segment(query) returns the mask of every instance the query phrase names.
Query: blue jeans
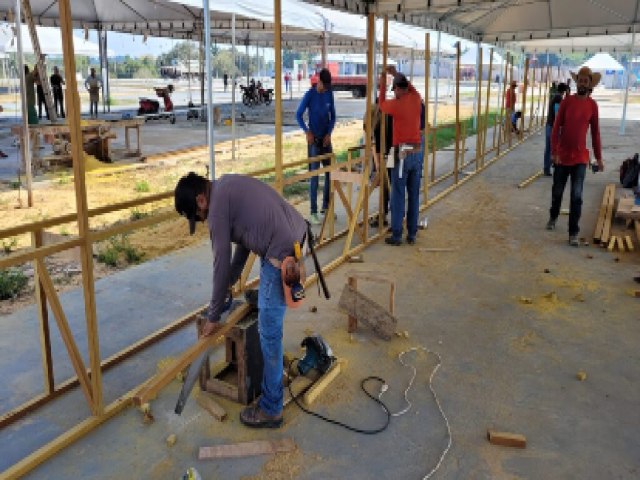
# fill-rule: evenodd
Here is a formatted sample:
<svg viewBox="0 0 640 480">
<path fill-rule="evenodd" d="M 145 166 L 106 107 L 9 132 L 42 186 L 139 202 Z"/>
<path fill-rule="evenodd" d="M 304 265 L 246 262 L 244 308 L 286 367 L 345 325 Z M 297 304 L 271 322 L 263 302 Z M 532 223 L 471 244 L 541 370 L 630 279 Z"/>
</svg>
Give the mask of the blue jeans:
<svg viewBox="0 0 640 480">
<path fill-rule="evenodd" d="M 546 127 L 546 135 L 544 157 L 544 164 L 543 166 L 544 174 L 547 175 L 551 173 L 551 135 L 553 127 L 548 125 Z"/>
<path fill-rule="evenodd" d="M 310 214 L 318 214 L 317 201 L 317 195 L 319 180 L 318 176 L 314 176 L 310 178 Z M 317 144 L 321 143 L 321 139 L 308 146 L 308 157 L 310 158 L 328 153 L 332 153 L 332 146 L 330 145 L 325 147 Z M 328 207 L 330 191 L 330 173 L 326 172 L 324 175 L 324 180 L 322 210 L 326 210 Z M 310 162 L 308 169 L 311 171 L 316 170 L 320 168 L 320 161 Z M 326 159 L 321 161 L 323 166 L 329 166 L 331 163 L 330 159 Z"/>
<path fill-rule="evenodd" d="M 403 164 L 402 177 L 399 176 L 399 168 L 400 162 L 397 158 L 391 173 L 392 190 L 391 195 L 391 222 L 392 236 L 394 240 L 401 240 L 402 236 L 403 222 L 405 214 L 405 188 L 408 196 L 406 212 L 407 214 L 407 236 L 412 239 L 416 237 L 417 231 L 419 208 L 419 200 L 421 176 L 422 172 L 422 152 L 419 151 L 408 154 L 404 160 Z"/>
<path fill-rule="evenodd" d="M 282 343 L 283 335 L 283 324 L 286 308 L 280 270 L 275 267 L 266 259 L 261 259 L 260 281 L 258 299 L 259 314 L 258 319 L 258 324 L 263 360 L 263 377 L 261 387 L 262 392 L 259 402 L 259 408 L 268 415 L 279 415 L 283 408 L 283 347 Z"/>
<path fill-rule="evenodd" d="M 580 230 L 579 225 L 581 214 L 583 185 L 587 168 L 587 164 L 580 164 L 570 166 L 560 165 L 556 165 L 554 171 L 553 176 L 552 199 L 550 211 L 550 219 L 556 220 L 560 212 L 561 204 L 565 186 L 569 177 L 571 177 L 570 210 L 569 213 L 569 236 L 578 235 Z"/>
</svg>

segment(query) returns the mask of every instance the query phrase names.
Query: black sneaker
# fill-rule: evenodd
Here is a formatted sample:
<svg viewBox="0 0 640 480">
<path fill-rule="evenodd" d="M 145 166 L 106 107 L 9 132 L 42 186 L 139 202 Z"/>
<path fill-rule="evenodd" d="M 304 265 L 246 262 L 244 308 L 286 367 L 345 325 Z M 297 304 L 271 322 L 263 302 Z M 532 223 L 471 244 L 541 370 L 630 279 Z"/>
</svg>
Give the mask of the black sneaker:
<svg viewBox="0 0 640 480">
<path fill-rule="evenodd" d="M 414 237 L 407 236 L 406 240 L 409 245 L 414 245 L 416 242 L 416 238 Z"/>
<path fill-rule="evenodd" d="M 372 218 L 369 223 L 370 227 L 374 228 L 378 228 L 379 224 L 379 218 L 377 217 Z M 383 222 L 383 226 L 387 227 L 388 225 L 388 221 L 385 216 Z"/>
<path fill-rule="evenodd" d="M 579 240 L 577 235 L 570 235 L 569 237 L 568 244 L 572 246 L 577 247 L 580 245 Z"/>
<path fill-rule="evenodd" d="M 549 220 L 546 225 L 546 230 L 552 231 L 555 230 L 556 225 L 556 221 L 553 219 L 549 219 Z"/>
<path fill-rule="evenodd" d="M 388 236 L 390 237 L 385 238 L 385 243 L 389 245 L 398 246 L 399 246 L 402 244 L 402 240 L 400 239 L 396 239 L 392 236 Z"/>
</svg>

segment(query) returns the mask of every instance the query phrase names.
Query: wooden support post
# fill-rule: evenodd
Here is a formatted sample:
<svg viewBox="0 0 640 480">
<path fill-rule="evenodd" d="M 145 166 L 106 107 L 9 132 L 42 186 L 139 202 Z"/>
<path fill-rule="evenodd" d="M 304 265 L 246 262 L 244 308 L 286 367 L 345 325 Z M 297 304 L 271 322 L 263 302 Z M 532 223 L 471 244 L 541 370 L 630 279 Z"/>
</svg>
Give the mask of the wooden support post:
<svg viewBox="0 0 640 480">
<path fill-rule="evenodd" d="M 283 143 L 282 139 L 283 129 L 282 114 L 283 110 L 282 103 L 282 49 L 281 45 L 282 33 L 281 8 L 281 0 L 274 0 L 274 32 L 273 36 L 274 40 L 275 64 L 275 188 L 281 195 L 283 192 L 283 171 L 282 167 L 283 155 Z"/>
<path fill-rule="evenodd" d="M 538 113 L 537 118 L 537 124 L 538 126 L 542 126 L 541 119 L 542 121 L 543 115 L 543 114 L 540 108 L 542 96 L 543 78 L 543 71 L 542 66 L 539 66 L 538 71 L 539 69 L 539 83 L 538 96 L 537 109 Z M 544 108 L 544 104 L 543 102 L 542 108 Z"/>
<path fill-rule="evenodd" d="M 477 100 L 476 125 L 476 141 L 475 164 L 475 169 L 476 173 L 480 169 L 481 155 L 481 132 L 482 130 L 481 125 L 482 121 L 481 117 L 482 109 L 481 103 L 482 97 L 482 91 L 481 87 L 482 83 L 483 61 L 483 51 L 478 44 L 478 70 L 476 73 L 478 77 L 478 83 L 477 87 L 478 91 Z"/>
<path fill-rule="evenodd" d="M 428 164 L 429 154 L 429 134 L 430 130 L 429 119 L 429 98 L 430 76 L 430 34 L 425 32 L 425 49 L 424 53 L 425 61 L 425 89 L 424 102 L 425 106 L 424 119 L 424 126 L 425 124 L 423 135 L 424 140 L 423 157 L 423 203 L 425 206 L 428 202 L 429 172 Z"/>
<path fill-rule="evenodd" d="M 459 166 L 460 144 L 460 97 L 459 93 L 460 85 L 460 71 L 461 51 L 460 40 L 456 44 L 456 118 L 455 143 L 454 166 L 453 172 L 454 174 L 454 183 L 457 184 L 459 180 Z"/>
<path fill-rule="evenodd" d="M 520 121 L 521 126 L 519 134 L 519 139 L 522 141 L 524 137 L 525 121 L 527 94 L 529 83 L 528 77 L 529 71 L 529 65 L 530 59 L 526 57 L 525 61 L 525 65 L 524 80 L 522 100 L 522 110 L 521 123 Z"/>
<path fill-rule="evenodd" d="M 485 106 L 484 123 L 482 143 L 482 148 L 481 165 L 484 166 L 486 151 L 486 147 L 487 137 L 489 125 L 489 110 L 490 96 L 491 86 L 493 71 L 493 64 L 494 50 L 492 47 L 490 50 L 490 55 L 486 96 Z"/>
<path fill-rule="evenodd" d="M 47 274 L 39 271 L 39 264 L 36 260 L 34 263 L 34 281 L 36 301 L 39 319 L 40 344 L 41 348 L 43 373 L 44 387 L 45 394 L 52 394 L 55 388 L 50 338 L 49 321 L 46 296 L 41 279 L 41 274 Z M 32 233 L 32 247 L 38 248 L 43 246 L 43 230 L 38 230 Z"/>
<path fill-rule="evenodd" d="M 65 70 L 68 74 L 66 78 L 67 86 L 66 102 L 67 110 L 67 119 L 70 131 L 70 139 L 72 147 L 73 169 L 75 188 L 77 220 L 79 236 L 82 240 L 81 247 L 81 261 L 87 331 L 87 336 L 91 373 L 92 403 L 91 407 L 94 415 L 101 415 L 104 410 L 103 402 L 101 365 L 94 285 L 92 244 L 89 235 L 88 212 L 83 145 L 80 121 L 80 102 L 77 83 L 75 75 L 71 73 L 76 71 L 70 4 L 69 0 L 59 0 L 59 4 L 62 41 Z"/>
<path fill-rule="evenodd" d="M 436 143 L 437 133 L 437 127 L 433 131 L 431 147 L 432 154 L 431 161 L 431 182 L 435 182 L 436 152 L 436 147 L 437 141 Z"/>
<path fill-rule="evenodd" d="M 530 113 L 528 122 L 528 126 L 527 128 L 530 133 L 533 125 L 534 113 L 534 97 L 535 91 L 536 71 L 535 64 L 532 69 L 531 76 L 532 80 L 530 86 L 531 93 L 530 98 Z"/>
<path fill-rule="evenodd" d="M 512 146 L 512 129 L 511 115 L 515 110 L 515 105 L 511 105 L 511 109 L 506 109 L 506 113 L 505 126 L 506 139 L 508 139 L 509 150 Z M 514 63 L 515 59 L 512 54 L 510 56 L 511 63 L 509 70 L 509 87 L 514 79 Z"/>
<path fill-rule="evenodd" d="M 380 180 L 378 190 L 378 203 L 379 207 L 378 214 L 378 225 L 379 231 L 383 231 L 385 217 L 384 213 L 385 209 L 384 199 L 384 192 L 387 187 L 387 173 L 385 157 L 385 153 L 387 150 L 387 142 L 392 142 L 392 138 L 387 138 L 387 130 L 386 126 L 387 120 L 387 114 L 380 111 L 380 142 L 378 158 L 378 176 Z M 385 15 L 383 21 L 382 63 L 382 74 L 386 76 L 386 72 L 388 61 L 388 16 Z M 390 190 L 389 192 L 389 203 L 390 201 Z M 365 221 L 367 221 L 365 216 Z"/>
<path fill-rule="evenodd" d="M 500 100 L 501 105 L 499 114 L 497 150 L 496 157 L 500 155 L 500 148 L 503 142 L 504 144 L 503 134 L 506 130 L 505 113 L 505 100 L 507 88 L 507 76 L 509 61 L 509 52 L 506 52 L 505 57 L 505 66 L 503 78 L 503 92 L 502 97 Z M 495 134 L 494 137 L 494 148 L 495 146 Z"/>
</svg>

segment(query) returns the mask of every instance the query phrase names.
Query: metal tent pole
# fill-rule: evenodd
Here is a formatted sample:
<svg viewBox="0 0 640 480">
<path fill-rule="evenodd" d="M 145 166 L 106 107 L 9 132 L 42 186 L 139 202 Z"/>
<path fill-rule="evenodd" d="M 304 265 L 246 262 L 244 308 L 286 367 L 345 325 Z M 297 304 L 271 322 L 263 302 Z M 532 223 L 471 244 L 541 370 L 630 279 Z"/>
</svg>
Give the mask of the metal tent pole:
<svg viewBox="0 0 640 480">
<path fill-rule="evenodd" d="M 205 73 L 207 80 L 207 135 L 209 150 L 210 179 L 215 179 L 215 167 L 214 144 L 213 117 L 213 93 L 212 86 L 211 63 L 211 40 L 210 17 L 211 14 L 209 6 L 209 0 L 204 0 L 204 16 L 205 38 Z"/>
<path fill-rule="evenodd" d="M 233 70 L 231 75 L 232 93 L 231 125 L 232 129 L 232 160 L 235 161 L 236 157 L 236 71 L 236 36 L 235 31 L 236 22 L 235 13 L 232 13 L 232 62 Z"/>
<path fill-rule="evenodd" d="M 434 129 L 437 125 L 438 96 L 440 75 L 441 49 L 441 31 L 438 29 L 437 42 L 436 69 L 435 78 L 434 112 L 433 113 L 433 123 Z"/>
<path fill-rule="evenodd" d="M 624 99 L 623 110 L 619 134 L 624 136 L 625 132 L 626 117 L 628 100 L 629 87 L 631 72 L 631 68 L 633 63 L 633 59 L 635 52 L 635 47 L 636 29 L 634 23 L 632 34 L 632 40 L 630 57 L 631 61 L 627 63 L 627 69 L 625 95 Z"/>
<path fill-rule="evenodd" d="M 22 127 L 23 131 L 21 148 L 24 161 L 27 189 L 28 207 L 33 207 L 32 181 L 30 133 L 28 119 L 28 108 L 26 100 L 26 79 L 24 69 L 24 63 L 22 39 L 21 28 L 22 23 L 21 19 L 22 13 L 22 9 L 21 0 L 16 0 L 16 13 L 15 17 L 17 44 L 17 67 L 19 71 L 20 79 L 21 100 L 22 114 Z M 29 88 L 34 88 L 32 84 Z"/>
</svg>

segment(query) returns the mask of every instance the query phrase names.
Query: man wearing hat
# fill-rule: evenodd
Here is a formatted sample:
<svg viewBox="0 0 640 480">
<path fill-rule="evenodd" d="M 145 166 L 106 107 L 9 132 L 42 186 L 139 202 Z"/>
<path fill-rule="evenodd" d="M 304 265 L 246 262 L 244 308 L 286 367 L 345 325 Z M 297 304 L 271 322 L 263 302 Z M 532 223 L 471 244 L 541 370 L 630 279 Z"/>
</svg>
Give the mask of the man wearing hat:
<svg viewBox="0 0 640 480">
<path fill-rule="evenodd" d="M 577 88 L 577 93 L 566 98 L 562 101 L 554 123 L 551 138 L 551 153 L 553 162 L 555 166 L 553 177 L 552 198 L 549 218 L 546 228 L 554 231 L 557 218 L 559 214 L 564 190 L 567 180 L 571 177 L 571 186 L 569 224 L 569 245 L 578 246 L 579 222 L 581 214 L 583 185 L 590 154 L 586 146 L 586 139 L 587 129 L 591 128 L 592 145 L 597 163 L 597 171 L 604 171 L 604 165 L 602 159 L 598 110 L 597 104 L 589 95 L 590 90 L 594 88 L 600 80 L 601 74 L 592 72 L 588 67 L 582 67 L 577 74 L 571 73 Z"/>
<path fill-rule="evenodd" d="M 380 78 L 380 88 L 378 101 L 380 110 L 393 117 L 393 131 L 392 140 L 395 161 L 391 177 L 391 235 L 385 239 L 386 244 L 398 246 L 402 244 L 403 221 L 405 214 L 405 189 L 408 195 L 406 213 L 407 235 L 406 239 L 408 244 L 415 244 L 418 224 L 420 183 L 422 170 L 421 123 L 422 99 L 420 95 L 407 79 L 405 75 L 396 71 L 395 67 L 389 65 L 387 72 L 383 72 Z M 387 73 L 393 75 L 393 88 L 395 99 L 386 100 L 386 91 Z"/>
<path fill-rule="evenodd" d="M 308 146 L 308 157 L 311 158 L 332 152 L 331 137 L 332 131 L 335 125 L 336 117 L 333 93 L 331 89 L 331 72 L 324 67 L 319 73 L 317 83 L 308 90 L 303 97 L 296 112 L 296 119 L 301 129 L 305 132 Z M 310 180 L 310 222 L 316 225 L 320 223 L 317 205 L 318 176 L 312 176 Z M 323 199 L 321 213 L 325 213 L 328 207 L 330 190 L 330 174 L 326 171 L 324 179 Z M 320 161 L 309 162 L 309 171 L 320 169 Z M 328 158 L 322 160 L 322 166 L 329 166 L 331 162 Z M 304 122 L 303 115 L 308 110 L 308 125 Z"/>
<path fill-rule="evenodd" d="M 249 254 L 253 252 L 261 258 L 260 285 L 258 296 L 260 342 L 264 361 L 261 398 L 256 405 L 245 408 L 240 415 L 241 423 L 251 427 L 276 428 L 282 426 L 283 390 L 282 377 L 283 339 L 283 323 L 286 307 L 280 268 L 284 258 L 295 255 L 294 244 L 298 242 L 303 245 L 306 238 L 307 224 L 302 216 L 270 186 L 250 177 L 239 175 L 224 175 L 219 179 L 212 181 L 191 172 L 179 180 L 175 189 L 175 207 L 178 213 L 188 219 L 191 235 L 195 232 L 196 222 L 207 222 L 214 256 L 213 267 L 213 293 L 206 315 L 208 320 L 203 329 L 203 336 L 213 335 L 221 329 L 220 318 L 226 307 L 230 289 L 239 279 Z M 237 244 L 232 256 L 232 243 Z"/>
<path fill-rule="evenodd" d="M 515 113 L 515 109 L 517 98 L 517 82 L 513 79 L 510 84 L 510 88 L 505 92 L 505 119 L 513 123 L 513 116 L 516 112 Z M 506 135 L 506 127 L 506 121 L 505 124 L 505 133 Z M 513 131 L 513 126 L 509 131 Z M 517 132 L 517 125 L 516 127 L 516 134 Z"/>
</svg>

